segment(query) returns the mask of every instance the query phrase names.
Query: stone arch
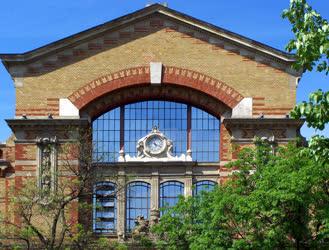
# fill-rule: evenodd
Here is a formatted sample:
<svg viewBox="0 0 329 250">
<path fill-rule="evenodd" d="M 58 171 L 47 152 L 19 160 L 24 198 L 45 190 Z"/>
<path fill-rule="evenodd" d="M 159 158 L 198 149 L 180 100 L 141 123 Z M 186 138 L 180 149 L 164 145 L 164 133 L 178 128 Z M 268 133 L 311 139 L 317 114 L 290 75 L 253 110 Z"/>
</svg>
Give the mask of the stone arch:
<svg viewBox="0 0 329 250">
<path fill-rule="evenodd" d="M 146 66 L 132 68 L 126 69 L 107 75 L 101 77 L 90 82 L 70 95 L 69 98 L 74 105 L 79 109 L 81 115 L 85 114 L 93 118 L 98 116 L 107 110 L 123 104 L 137 101 L 153 99 L 160 99 L 184 102 L 201 108 L 218 117 L 225 112 L 230 110 L 238 104 L 243 98 L 241 94 L 223 82 L 198 72 L 180 68 L 167 66 L 163 67 L 162 82 L 161 86 L 155 86 L 150 83 L 150 68 Z"/>
</svg>

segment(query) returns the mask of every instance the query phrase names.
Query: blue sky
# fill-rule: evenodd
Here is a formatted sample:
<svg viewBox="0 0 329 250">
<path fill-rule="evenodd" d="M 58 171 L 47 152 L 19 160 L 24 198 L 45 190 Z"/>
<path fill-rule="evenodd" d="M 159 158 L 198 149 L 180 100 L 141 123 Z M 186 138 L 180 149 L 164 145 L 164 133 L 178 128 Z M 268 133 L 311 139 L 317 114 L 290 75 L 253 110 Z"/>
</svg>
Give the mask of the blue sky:
<svg viewBox="0 0 329 250">
<path fill-rule="evenodd" d="M 79 0 L 65 1 L 61 0 L 51 1 L 32 0 L 28 1 L 17 0 L 2 1 L 0 16 L 0 53 L 19 53 L 31 50 L 65 37 L 129 13 L 144 7 L 148 3 L 153 1 L 143 0 Z M 289 0 L 237 0 L 233 1 L 219 0 L 184 0 L 167 0 L 169 7 L 197 18 L 240 34 L 282 50 L 292 36 L 289 21 L 281 19 L 281 11 L 289 5 Z M 11 132 L 3 119 L 13 118 L 15 107 L 15 93 L 11 78 L 1 63 L 0 68 L 0 142 L 5 141 Z M 308 99 L 309 93 L 318 89 L 329 90 L 329 77 L 319 73 L 312 72 L 304 74 L 297 91 L 297 102 Z M 327 19 L 329 19 L 329 0 L 309 0 L 310 4 Z M 302 135 L 309 138 L 315 131 L 304 126 L 302 130 Z M 329 137 L 329 128 L 322 132 Z"/>
</svg>

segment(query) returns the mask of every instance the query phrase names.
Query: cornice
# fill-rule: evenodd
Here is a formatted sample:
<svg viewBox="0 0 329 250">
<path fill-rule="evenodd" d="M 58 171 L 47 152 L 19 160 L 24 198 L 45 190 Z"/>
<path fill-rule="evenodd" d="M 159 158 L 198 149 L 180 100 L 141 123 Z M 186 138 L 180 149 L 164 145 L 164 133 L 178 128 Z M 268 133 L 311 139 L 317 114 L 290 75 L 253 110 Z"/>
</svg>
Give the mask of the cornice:
<svg viewBox="0 0 329 250">
<path fill-rule="evenodd" d="M 272 61 L 277 61 L 289 67 L 293 63 L 296 61 L 295 55 L 280 50 L 254 40 L 206 22 L 166 7 L 160 4 L 154 4 L 150 6 L 113 20 L 91 28 L 76 34 L 41 47 L 24 53 L 10 54 L 0 54 L 0 57 L 9 72 L 12 66 L 17 66 L 24 65 L 38 61 L 44 58 L 58 53 L 64 50 L 72 48 L 96 38 L 108 32 L 111 32 L 121 28 L 134 22 L 142 20 L 152 15 L 161 15 L 163 16 L 192 28 L 208 33 L 215 39 L 221 39 L 244 49 L 255 51 L 255 53 L 268 58 Z M 300 76 L 302 72 L 297 72 L 291 69 L 288 73 Z M 211 44 L 211 39 L 209 39 L 209 43 Z"/>
<path fill-rule="evenodd" d="M 262 128 L 271 126 L 271 128 L 284 127 L 293 127 L 299 129 L 304 124 L 305 120 L 303 119 L 281 118 L 224 118 L 223 123 L 229 130 L 233 128 Z"/>
<path fill-rule="evenodd" d="M 72 127 L 83 126 L 85 127 L 91 124 L 90 123 L 87 119 L 81 118 L 83 119 L 7 119 L 6 121 L 9 127 L 13 130 L 17 129 L 18 128 L 44 128 L 44 129 L 48 127 L 48 128 L 52 127 L 52 128 L 65 126 L 69 128 L 71 125 Z"/>
</svg>

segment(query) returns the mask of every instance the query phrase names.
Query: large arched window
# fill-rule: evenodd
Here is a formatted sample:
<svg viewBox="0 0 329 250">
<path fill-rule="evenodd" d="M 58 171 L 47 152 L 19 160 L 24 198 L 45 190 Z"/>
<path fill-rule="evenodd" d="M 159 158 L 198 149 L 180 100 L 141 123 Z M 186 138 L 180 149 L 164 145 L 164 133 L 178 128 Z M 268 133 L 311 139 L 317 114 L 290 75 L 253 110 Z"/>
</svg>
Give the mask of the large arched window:
<svg viewBox="0 0 329 250">
<path fill-rule="evenodd" d="M 115 162 L 119 155 L 120 147 L 120 108 L 116 108 L 104 114 L 97 119 L 93 123 L 93 134 L 94 152 L 93 159 L 98 162 Z"/>
<path fill-rule="evenodd" d="M 143 101 L 122 106 L 112 110 L 102 115 L 93 122 L 93 141 L 95 146 L 94 159 L 103 162 L 115 162 L 118 158 L 118 153 L 122 148 L 125 153 L 135 157 L 136 153 L 136 144 L 139 139 L 146 135 L 151 131 L 153 126 L 157 126 L 161 132 L 174 142 L 173 154 L 178 156 L 185 153 L 188 149 L 192 150 L 192 160 L 200 162 L 219 162 L 219 156 L 220 120 L 204 111 L 192 106 L 180 103 L 165 101 Z"/>
<path fill-rule="evenodd" d="M 135 224 L 135 219 L 139 216 L 143 216 L 145 220 L 149 218 L 150 208 L 151 185 L 147 183 L 139 181 L 135 181 L 137 182 L 132 182 L 127 185 L 126 194 L 126 230 L 129 232 L 134 228 Z"/>
<path fill-rule="evenodd" d="M 99 233 L 114 233 L 116 230 L 116 184 L 109 182 L 101 182 L 94 185 L 93 204 L 93 228 L 94 232 Z"/>
<path fill-rule="evenodd" d="M 219 162 L 219 137 L 220 129 L 219 131 L 220 124 L 220 120 L 206 112 L 196 108 L 192 107 L 192 113 L 191 118 L 192 122 L 191 131 L 191 142 L 192 158 L 199 162 Z"/>
<path fill-rule="evenodd" d="M 187 149 L 187 132 L 186 134 L 187 126 L 187 105 L 179 103 L 162 101 L 148 101 L 125 105 L 125 118 L 124 122 L 125 126 L 125 140 L 124 142 L 125 152 L 131 155 L 136 155 L 136 142 L 152 130 L 153 126 L 157 126 L 162 133 L 163 133 L 174 142 L 173 153 L 176 155 L 185 154 Z"/>
<path fill-rule="evenodd" d="M 168 181 L 160 184 L 160 208 L 168 208 L 172 207 L 177 204 L 178 200 L 180 195 L 184 195 L 184 185 L 182 182 L 176 181 Z M 161 211 L 161 215 L 163 212 L 164 211 Z"/>
<path fill-rule="evenodd" d="M 202 180 L 204 181 L 200 181 L 196 182 L 193 191 L 193 195 L 197 195 L 203 192 L 205 192 L 213 190 L 217 184 L 216 182 L 208 180 Z"/>
</svg>

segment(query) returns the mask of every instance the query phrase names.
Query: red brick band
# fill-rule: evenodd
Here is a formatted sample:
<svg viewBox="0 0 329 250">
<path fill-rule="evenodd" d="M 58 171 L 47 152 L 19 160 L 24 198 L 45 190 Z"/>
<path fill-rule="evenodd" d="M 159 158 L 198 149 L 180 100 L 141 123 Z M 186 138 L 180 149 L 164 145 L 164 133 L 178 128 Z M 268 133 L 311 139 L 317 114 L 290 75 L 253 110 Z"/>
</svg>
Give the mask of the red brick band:
<svg viewBox="0 0 329 250">
<path fill-rule="evenodd" d="M 115 91 L 129 87 L 137 87 L 150 86 L 150 70 L 148 66 L 139 67 L 126 69 L 99 78 L 92 81 L 73 93 L 69 97 L 73 104 L 80 110 L 84 109 L 96 100 Z M 243 96 L 235 90 L 223 82 L 198 72 L 186 69 L 175 67 L 164 67 L 162 79 L 163 85 L 161 86 L 176 86 L 189 88 L 209 96 L 231 108 L 237 105 L 243 98 Z"/>
</svg>

